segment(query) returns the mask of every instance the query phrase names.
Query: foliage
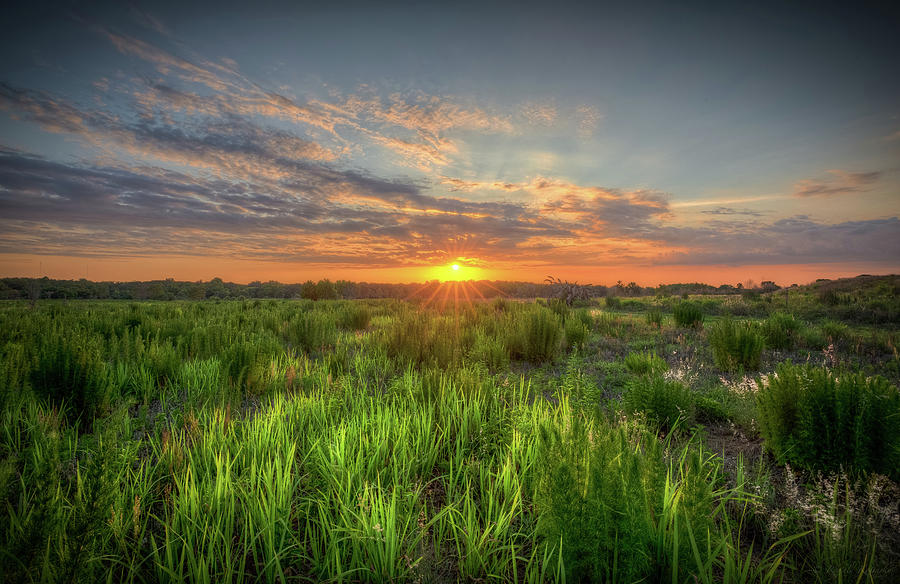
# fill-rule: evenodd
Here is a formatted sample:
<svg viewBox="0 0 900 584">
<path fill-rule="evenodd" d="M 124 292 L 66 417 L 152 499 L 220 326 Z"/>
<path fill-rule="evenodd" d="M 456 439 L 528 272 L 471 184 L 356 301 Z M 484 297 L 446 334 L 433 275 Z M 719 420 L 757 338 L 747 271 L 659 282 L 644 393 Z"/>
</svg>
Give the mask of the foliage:
<svg viewBox="0 0 900 584">
<path fill-rule="evenodd" d="M 667 379 L 660 375 L 653 375 L 629 380 L 626 385 L 623 403 L 626 410 L 631 413 L 641 412 L 646 415 L 647 419 L 656 424 L 663 430 L 673 429 L 679 419 L 689 425 L 694 421 L 694 407 L 693 398 L 689 389 L 679 381 Z"/>
<path fill-rule="evenodd" d="M 571 306 L 577 301 L 586 301 L 590 299 L 590 285 L 580 285 L 576 282 L 571 283 L 549 275 L 544 281 L 550 285 L 552 297 L 561 301 L 567 306 Z"/>
<path fill-rule="evenodd" d="M 653 308 L 646 313 L 645 318 L 647 323 L 657 328 L 661 328 L 663 320 L 663 315 L 662 311 L 656 308 Z"/>
<path fill-rule="evenodd" d="M 697 328 L 701 326 L 703 321 L 703 314 L 699 305 L 691 301 L 683 301 L 674 306 L 673 311 L 673 315 L 676 325 L 680 327 L 690 327 Z"/>
<path fill-rule="evenodd" d="M 647 460 L 630 445 L 624 431 L 589 425 L 576 418 L 567 431 L 555 426 L 542 426 L 540 435 L 539 476 L 535 498 L 539 514 L 538 531 L 546 541 L 559 542 L 561 559 L 565 568 L 567 581 L 614 581 L 631 582 L 639 580 L 650 572 L 653 531 L 646 493 L 640 488 L 652 471 Z"/>
<path fill-rule="evenodd" d="M 336 339 L 336 334 L 334 318 L 329 314 L 318 311 L 308 311 L 296 315 L 287 325 L 285 335 L 290 344 L 302 350 L 309 351 L 319 350 L 333 345 Z"/>
<path fill-rule="evenodd" d="M 564 333 L 566 344 L 570 347 L 578 347 L 584 344 L 589 332 L 588 326 L 579 318 L 569 318 L 565 321 L 564 328 Z"/>
<path fill-rule="evenodd" d="M 31 385 L 36 394 L 58 407 L 66 405 L 71 420 L 79 420 L 83 426 L 89 427 L 94 417 L 103 413 L 109 408 L 114 389 L 109 368 L 103 360 L 98 345 L 74 336 L 54 335 L 43 341 L 30 377 Z"/>
<path fill-rule="evenodd" d="M 765 346 L 771 349 L 788 350 L 793 348 L 795 344 L 797 334 L 800 328 L 800 324 L 792 315 L 781 312 L 775 312 L 768 317 L 764 322 L 762 328 L 762 332 L 765 339 Z"/>
<path fill-rule="evenodd" d="M 558 319 L 550 310 L 542 307 L 535 307 L 522 319 L 522 334 L 518 354 L 529 361 L 540 362 L 552 359 L 556 354 L 563 335 L 563 331 Z"/>
<path fill-rule="evenodd" d="M 807 365 L 799 366 L 786 362 L 779 365 L 775 375 L 770 375 L 762 383 L 758 398 L 759 425 L 767 448 L 781 461 L 788 462 L 813 470 L 836 470 L 840 468 L 856 471 L 872 471 L 896 477 L 900 476 L 900 392 L 881 377 L 866 378 L 863 374 L 843 374 L 836 377 L 829 371 Z"/>
<path fill-rule="evenodd" d="M 716 366 L 725 371 L 754 370 L 759 368 L 763 348 L 765 343 L 762 336 L 754 325 L 748 322 L 736 322 L 727 318 L 715 323 L 709 330 L 709 340 Z"/>
<path fill-rule="evenodd" d="M 664 360 L 654 353 L 642 353 L 632 352 L 625 357 L 624 362 L 627 369 L 632 373 L 638 375 L 660 375 L 668 369 L 668 366 Z"/>
</svg>

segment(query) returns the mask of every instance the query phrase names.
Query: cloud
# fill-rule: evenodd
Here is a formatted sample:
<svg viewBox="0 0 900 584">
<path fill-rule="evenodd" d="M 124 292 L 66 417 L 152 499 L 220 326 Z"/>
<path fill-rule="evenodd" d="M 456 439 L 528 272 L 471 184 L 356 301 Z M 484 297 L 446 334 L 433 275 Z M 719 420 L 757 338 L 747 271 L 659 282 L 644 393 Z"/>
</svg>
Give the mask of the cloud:
<svg viewBox="0 0 900 584">
<path fill-rule="evenodd" d="M 828 171 L 832 176 L 824 180 L 816 180 L 810 179 L 801 181 L 795 185 L 794 195 L 798 197 L 810 197 L 840 195 L 863 192 L 867 190 L 867 187 L 877 182 L 883 174 L 881 171 L 861 172 L 849 172 L 837 169 Z"/>
<path fill-rule="evenodd" d="M 526 119 L 529 124 L 536 126 L 550 127 L 554 124 L 558 116 L 558 112 L 555 105 L 548 103 L 543 103 L 529 102 L 522 105 L 520 109 L 520 114 Z"/>
<path fill-rule="evenodd" d="M 756 211 L 749 209 L 739 209 L 721 206 L 714 209 L 712 209 L 701 211 L 701 213 L 711 215 L 740 215 L 758 217 L 762 217 L 765 213 L 761 211 Z"/>
<path fill-rule="evenodd" d="M 593 137 L 597 127 L 604 117 L 598 108 L 590 105 L 581 105 L 576 108 L 578 122 L 577 135 L 584 140 Z"/>
</svg>

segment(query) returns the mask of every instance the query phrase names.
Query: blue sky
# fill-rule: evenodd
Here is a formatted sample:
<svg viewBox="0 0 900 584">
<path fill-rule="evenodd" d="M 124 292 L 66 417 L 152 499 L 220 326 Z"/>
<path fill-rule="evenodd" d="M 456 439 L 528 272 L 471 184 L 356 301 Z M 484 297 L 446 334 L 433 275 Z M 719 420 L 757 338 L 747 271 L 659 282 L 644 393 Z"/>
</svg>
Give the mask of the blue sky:
<svg viewBox="0 0 900 584">
<path fill-rule="evenodd" d="M 539 280 L 549 273 L 601 283 L 621 279 L 648 283 L 691 279 L 717 283 L 748 278 L 805 281 L 821 276 L 896 272 L 900 260 L 900 82 L 896 15 L 870 7 L 832 9 L 824 5 L 671 4 L 457 3 L 443 7 L 416 5 L 253 3 L 248 5 L 68 2 L 15 8 L 0 29 L 0 271 L 7 274 L 120 279 L 154 277 L 298 280 L 326 276 L 371 280 L 417 280 L 440 276 L 445 265 L 460 263 L 466 276 Z"/>
</svg>

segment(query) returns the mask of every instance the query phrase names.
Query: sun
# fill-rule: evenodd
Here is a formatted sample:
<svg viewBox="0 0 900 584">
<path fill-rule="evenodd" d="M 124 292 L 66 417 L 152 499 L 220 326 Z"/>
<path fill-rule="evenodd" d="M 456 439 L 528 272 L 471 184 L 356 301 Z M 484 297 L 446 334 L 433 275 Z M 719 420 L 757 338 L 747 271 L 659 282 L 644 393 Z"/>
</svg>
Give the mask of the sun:
<svg viewBox="0 0 900 584">
<path fill-rule="evenodd" d="M 460 266 L 457 264 L 453 264 L 451 267 L 452 270 L 454 271 L 458 271 L 460 270 Z"/>
</svg>

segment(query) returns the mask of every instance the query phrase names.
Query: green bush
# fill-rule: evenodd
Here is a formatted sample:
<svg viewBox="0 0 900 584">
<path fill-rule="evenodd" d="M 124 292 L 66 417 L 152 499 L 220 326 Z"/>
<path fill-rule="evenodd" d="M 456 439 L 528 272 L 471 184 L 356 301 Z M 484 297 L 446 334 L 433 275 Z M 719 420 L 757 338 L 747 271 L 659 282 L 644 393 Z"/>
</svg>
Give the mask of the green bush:
<svg viewBox="0 0 900 584">
<path fill-rule="evenodd" d="M 564 329 L 566 344 L 570 347 L 577 347 L 583 344 L 587 337 L 588 329 L 580 318 L 568 318 L 565 322 Z"/>
<path fill-rule="evenodd" d="M 763 323 L 763 334 L 765 338 L 766 347 L 779 350 L 788 350 L 793 349 L 800 326 L 800 323 L 791 315 L 779 312 L 776 312 L 769 316 Z"/>
<path fill-rule="evenodd" d="M 624 404 L 626 411 L 630 413 L 643 412 L 651 422 L 659 425 L 662 430 L 670 430 L 679 418 L 692 425 L 694 419 L 694 408 L 693 397 L 689 389 L 683 384 L 675 380 L 668 380 L 659 375 L 631 379 L 627 382 L 624 397 Z"/>
<path fill-rule="evenodd" d="M 648 311 L 645 316 L 647 324 L 648 324 L 657 328 L 661 328 L 663 320 L 663 312 L 655 308 Z"/>
<path fill-rule="evenodd" d="M 319 350 L 334 345 L 336 338 L 335 322 L 333 316 L 319 310 L 311 310 L 296 316 L 289 322 L 286 328 L 286 336 L 289 343 L 305 351 Z"/>
<path fill-rule="evenodd" d="M 621 308 L 622 303 L 621 298 L 614 296 L 608 296 L 605 300 L 607 309 L 616 309 Z"/>
<path fill-rule="evenodd" d="M 827 339 L 819 327 L 811 326 L 802 328 L 798 335 L 802 343 L 805 348 L 818 350 L 824 348 L 828 343 Z"/>
<path fill-rule="evenodd" d="M 534 504 L 538 513 L 538 533 L 546 541 L 555 546 L 561 545 L 560 555 L 565 567 L 566 579 L 573 582 L 610 581 L 633 582 L 643 580 L 651 570 L 651 555 L 654 531 L 647 509 L 649 494 L 645 492 L 651 472 L 649 460 L 630 445 L 624 431 L 606 427 L 590 428 L 576 417 L 567 431 L 556 425 L 541 427 L 537 468 L 538 479 Z"/>
<path fill-rule="evenodd" d="M 770 375 L 761 385 L 757 401 L 760 428 L 767 448 L 782 462 L 788 462 L 813 470 L 835 470 L 842 467 L 848 470 L 878 472 L 896 478 L 900 475 L 900 394 L 896 388 L 879 376 L 868 378 L 861 374 L 847 374 L 836 377 L 824 369 L 808 365 L 798 366 L 786 362 L 779 365 L 775 375 Z"/>
<path fill-rule="evenodd" d="M 638 375 L 660 375 L 668 369 L 667 363 L 660 357 L 654 353 L 649 352 L 645 353 L 632 352 L 625 357 L 624 362 L 627 369 L 632 373 Z"/>
<path fill-rule="evenodd" d="M 502 371 L 508 367 L 510 358 L 509 351 L 501 339 L 488 335 L 484 331 L 478 330 L 476 334 L 475 340 L 469 352 L 469 357 L 471 361 L 484 364 L 490 371 Z"/>
<path fill-rule="evenodd" d="M 701 308 L 696 303 L 689 301 L 683 301 L 674 306 L 673 311 L 673 315 L 676 325 L 680 327 L 692 327 L 697 328 L 703 323 L 703 314 Z"/>
<path fill-rule="evenodd" d="M 41 348 L 34 368 L 31 372 L 30 379 L 32 387 L 37 395 L 57 405 L 64 402 L 69 406 L 68 414 L 71 420 L 79 420 L 83 427 L 89 427 L 90 423 L 95 417 L 103 414 L 110 406 L 114 391 L 113 377 L 96 344 L 80 338 L 76 335 L 49 338 Z"/>
<path fill-rule="evenodd" d="M 547 309 L 540 307 L 531 310 L 527 317 L 523 318 L 523 336 L 522 341 L 524 345 L 520 350 L 524 358 L 529 361 L 538 362 L 551 360 L 557 353 L 563 332 L 558 319 L 554 313 Z"/>
<path fill-rule="evenodd" d="M 709 333 L 709 340 L 716 366 L 725 371 L 754 370 L 759 369 L 764 342 L 762 336 L 754 325 L 748 322 L 736 322 L 726 318 L 712 326 Z"/>
<path fill-rule="evenodd" d="M 357 302 L 353 302 L 345 305 L 340 312 L 339 317 L 339 324 L 344 328 L 350 330 L 363 330 L 367 328 L 371 319 L 371 312 L 368 307 Z"/>
<path fill-rule="evenodd" d="M 846 324 L 829 319 L 825 319 L 821 324 L 821 330 L 823 335 L 831 342 L 838 342 L 846 339 L 850 337 L 850 332 L 849 328 Z"/>
</svg>

